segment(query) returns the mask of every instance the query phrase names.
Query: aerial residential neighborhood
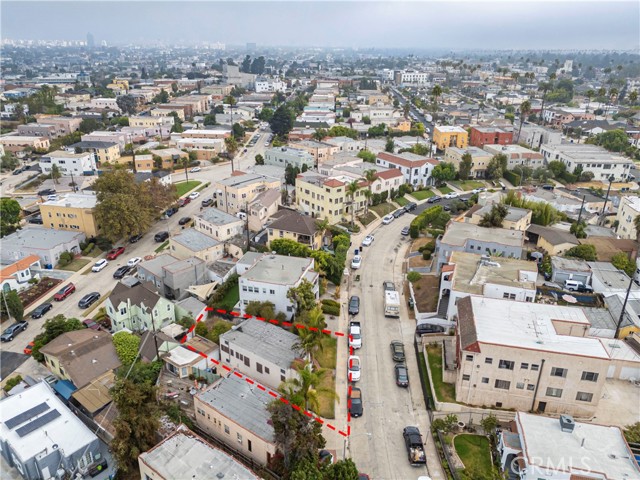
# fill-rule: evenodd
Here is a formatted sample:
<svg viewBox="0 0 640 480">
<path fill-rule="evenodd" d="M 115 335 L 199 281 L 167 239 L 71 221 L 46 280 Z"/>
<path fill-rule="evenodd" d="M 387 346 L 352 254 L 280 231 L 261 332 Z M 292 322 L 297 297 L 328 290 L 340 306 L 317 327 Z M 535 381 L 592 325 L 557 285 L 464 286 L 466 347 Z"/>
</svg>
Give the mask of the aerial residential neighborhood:
<svg viewBox="0 0 640 480">
<path fill-rule="evenodd" d="M 20 480 L 78 479 L 457 480 L 640 480 L 640 5 L 636 2 L 297 2 L 52 2 L 2 2 L 0 113 L 0 478 Z"/>
</svg>

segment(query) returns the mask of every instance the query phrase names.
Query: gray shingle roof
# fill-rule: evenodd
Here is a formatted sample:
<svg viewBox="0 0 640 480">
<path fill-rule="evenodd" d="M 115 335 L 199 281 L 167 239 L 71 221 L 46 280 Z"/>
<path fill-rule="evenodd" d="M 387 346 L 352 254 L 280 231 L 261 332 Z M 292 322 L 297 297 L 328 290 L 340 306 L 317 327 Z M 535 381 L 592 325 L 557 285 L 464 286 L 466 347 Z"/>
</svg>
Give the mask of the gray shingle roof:
<svg viewBox="0 0 640 480">
<path fill-rule="evenodd" d="M 275 213 L 271 218 L 276 219 L 269 224 L 269 228 L 277 229 L 285 231 L 294 232 L 300 234 L 312 236 L 318 231 L 315 223 L 315 219 L 307 215 L 304 215 L 296 211 L 284 209 Z"/>
<path fill-rule="evenodd" d="M 122 303 L 127 303 L 127 300 L 130 300 L 132 305 L 137 305 L 139 306 L 143 304 L 148 308 L 153 308 L 157 303 L 161 297 L 155 293 L 147 289 L 143 284 L 139 284 L 133 287 L 128 287 L 122 283 L 118 282 L 109 297 L 109 299 L 116 309 Z"/>
</svg>

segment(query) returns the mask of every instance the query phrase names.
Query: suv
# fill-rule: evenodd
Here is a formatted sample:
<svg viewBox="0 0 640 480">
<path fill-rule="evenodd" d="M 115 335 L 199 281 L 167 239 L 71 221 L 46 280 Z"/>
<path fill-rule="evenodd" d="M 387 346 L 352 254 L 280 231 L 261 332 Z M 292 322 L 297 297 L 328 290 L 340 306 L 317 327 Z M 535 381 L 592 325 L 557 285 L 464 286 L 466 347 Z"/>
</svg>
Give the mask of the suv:
<svg viewBox="0 0 640 480">
<path fill-rule="evenodd" d="M 27 321 L 20 321 L 15 323 L 10 326 L 4 331 L 0 337 L 0 341 L 7 342 L 12 341 L 14 337 L 18 335 L 21 332 L 27 329 L 28 325 Z"/>
<path fill-rule="evenodd" d="M 445 328 L 439 325 L 429 324 L 427 323 L 417 324 L 416 331 L 416 335 L 432 334 L 439 333 L 445 333 Z"/>
<path fill-rule="evenodd" d="M 46 302 L 37 307 L 32 311 L 31 316 L 32 319 L 36 319 L 40 318 L 46 314 L 47 312 L 53 308 L 53 304 Z"/>
<path fill-rule="evenodd" d="M 394 218 L 398 218 L 403 215 L 406 211 L 405 212 L 404 207 L 393 212 L 393 214 L 392 214 Z"/>
<path fill-rule="evenodd" d="M 129 265 L 125 265 L 120 267 L 114 272 L 113 277 L 113 278 L 117 279 L 121 279 L 128 273 L 132 270 L 132 267 L 128 266 Z"/>
<path fill-rule="evenodd" d="M 163 231 L 156 234 L 155 233 L 154 240 L 159 243 L 162 242 L 163 242 L 169 238 L 169 232 L 165 231 Z"/>
<path fill-rule="evenodd" d="M 73 283 L 69 283 L 69 284 L 61 288 L 54 296 L 54 300 L 58 301 L 62 301 L 66 298 L 76 290 L 75 286 Z"/>
<path fill-rule="evenodd" d="M 417 207 L 417 203 L 413 202 L 412 202 L 404 206 L 405 211 L 408 212 L 415 210 Z"/>
<path fill-rule="evenodd" d="M 208 198 L 202 201 L 202 205 L 203 207 L 207 207 L 213 204 L 213 200 L 212 198 Z"/>
<path fill-rule="evenodd" d="M 383 290 L 386 291 L 395 291 L 396 289 L 394 283 L 391 281 L 384 281 L 383 284 Z"/>
<path fill-rule="evenodd" d="M 78 306 L 80 308 L 88 308 L 100 298 L 100 293 L 96 292 L 92 292 L 88 294 L 87 294 L 79 301 Z"/>
<path fill-rule="evenodd" d="M 358 296 L 352 296 L 349 301 L 348 312 L 349 315 L 356 315 L 360 312 L 359 311 L 360 300 Z"/>
</svg>

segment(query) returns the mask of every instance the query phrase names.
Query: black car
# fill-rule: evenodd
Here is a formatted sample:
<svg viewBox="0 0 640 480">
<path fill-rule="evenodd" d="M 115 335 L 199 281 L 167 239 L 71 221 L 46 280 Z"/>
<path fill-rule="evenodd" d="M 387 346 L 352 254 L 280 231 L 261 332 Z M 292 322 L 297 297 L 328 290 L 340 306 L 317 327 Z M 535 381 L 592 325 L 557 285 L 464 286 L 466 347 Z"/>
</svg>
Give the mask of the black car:
<svg viewBox="0 0 640 480">
<path fill-rule="evenodd" d="M 52 188 L 48 188 L 50 189 L 45 189 L 38 191 L 38 196 L 46 196 L 56 194 L 56 190 Z"/>
<path fill-rule="evenodd" d="M 390 344 L 392 355 L 393 360 L 397 362 L 405 362 L 405 352 L 403 343 L 400 341 L 392 341 Z"/>
<path fill-rule="evenodd" d="M 24 171 L 21 167 L 13 171 L 13 175 L 18 175 L 22 173 Z"/>
<path fill-rule="evenodd" d="M 4 331 L 0 337 L 0 341 L 7 342 L 12 341 L 20 332 L 25 331 L 29 324 L 25 321 L 21 321 L 15 323 L 10 326 Z"/>
<path fill-rule="evenodd" d="M 100 293 L 96 292 L 92 292 L 82 297 L 78 304 L 79 308 L 88 308 L 100 298 Z"/>
<path fill-rule="evenodd" d="M 34 215 L 27 220 L 28 223 L 33 224 L 37 224 L 41 225 L 43 224 L 43 220 L 41 215 Z"/>
<path fill-rule="evenodd" d="M 349 315 L 355 315 L 359 313 L 359 307 L 360 301 L 358 296 L 352 296 L 349 301 L 348 311 Z"/>
<path fill-rule="evenodd" d="M 53 304 L 47 302 L 40 305 L 35 309 L 33 311 L 31 315 L 31 318 L 36 319 L 40 318 L 46 314 L 47 312 L 53 308 Z"/>
<path fill-rule="evenodd" d="M 132 270 L 132 267 L 128 266 L 129 265 L 125 265 L 120 267 L 114 272 L 113 277 L 113 278 L 117 279 L 121 279 L 128 273 Z"/>
<path fill-rule="evenodd" d="M 203 207 L 207 207 L 211 205 L 213 203 L 213 199 L 212 198 L 208 198 L 202 201 L 202 205 Z"/>
<path fill-rule="evenodd" d="M 155 233 L 154 240 L 159 243 L 162 242 L 163 242 L 169 238 L 169 232 L 165 231 L 163 231 L 156 234 Z"/>
<path fill-rule="evenodd" d="M 172 207 L 165 211 L 165 215 L 168 217 L 170 217 L 175 214 L 178 210 L 179 209 L 175 208 Z"/>
<path fill-rule="evenodd" d="M 442 199 L 442 197 L 438 196 L 432 196 L 434 197 L 430 197 L 427 201 L 427 203 L 433 203 L 440 202 Z"/>
<path fill-rule="evenodd" d="M 409 379 L 408 372 L 407 368 L 405 364 L 395 364 L 395 372 L 396 384 L 401 387 L 409 387 Z"/>
<path fill-rule="evenodd" d="M 132 243 L 136 243 L 144 236 L 141 234 L 137 234 L 139 235 L 134 235 L 129 238 L 129 243 L 134 244 Z"/>
<path fill-rule="evenodd" d="M 445 328 L 439 325 L 425 323 L 421 324 L 418 324 L 416 328 L 416 334 L 421 335 L 426 334 L 443 333 L 445 332 Z"/>
<path fill-rule="evenodd" d="M 394 218 L 398 218 L 404 214 L 405 212 L 406 211 L 402 208 L 395 211 L 393 213 Z"/>
<path fill-rule="evenodd" d="M 361 417 L 363 413 L 363 409 L 362 394 L 361 389 L 354 387 L 351 390 L 351 394 L 349 398 L 349 412 L 352 417 Z"/>
<path fill-rule="evenodd" d="M 417 207 L 417 203 L 413 202 L 410 203 L 404 206 L 405 211 L 407 212 L 415 210 Z"/>
<path fill-rule="evenodd" d="M 451 211 L 451 207 L 448 205 L 444 205 L 443 208 L 443 210 L 449 212 L 447 211 Z"/>
<path fill-rule="evenodd" d="M 191 217 L 183 217 L 179 220 L 178 224 L 181 225 L 185 225 L 191 221 Z"/>
</svg>

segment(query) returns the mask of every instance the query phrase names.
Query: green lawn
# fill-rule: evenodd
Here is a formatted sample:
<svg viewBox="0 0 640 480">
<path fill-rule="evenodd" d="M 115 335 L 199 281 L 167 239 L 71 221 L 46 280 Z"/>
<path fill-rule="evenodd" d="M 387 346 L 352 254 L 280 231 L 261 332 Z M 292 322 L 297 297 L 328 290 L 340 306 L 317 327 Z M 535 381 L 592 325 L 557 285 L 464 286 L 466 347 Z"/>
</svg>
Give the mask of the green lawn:
<svg viewBox="0 0 640 480">
<path fill-rule="evenodd" d="M 418 190 L 420 191 L 415 191 L 409 194 L 417 200 L 423 200 L 434 196 L 435 194 L 430 190 Z"/>
<path fill-rule="evenodd" d="M 381 204 L 370 207 L 370 210 L 372 210 L 376 212 L 381 218 L 390 213 L 396 210 L 396 207 L 391 204 L 387 202 L 383 203 L 381 203 Z"/>
<path fill-rule="evenodd" d="M 404 206 L 408 204 L 409 202 L 403 195 L 402 197 L 398 197 L 394 199 L 394 202 L 403 207 Z"/>
<path fill-rule="evenodd" d="M 327 389 L 327 392 L 320 391 L 318 394 L 319 411 L 317 413 L 320 417 L 328 419 L 335 419 L 335 409 L 336 397 L 330 394 L 329 392 L 335 392 L 336 388 L 335 384 L 334 371 L 327 371 L 319 386 L 320 388 Z"/>
<path fill-rule="evenodd" d="M 96 258 L 102 254 L 103 252 L 101 249 L 96 246 L 94 246 L 94 247 L 86 256 L 94 258 Z"/>
<path fill-rule="evenodd" d="M 194 180 L 187 181 L 173 184 L 176 186 L 177 195 L 180 197 L 184 195 L 199 186 L 202 182 Z"/>
<path fill-rule="evenodd" d="M 237 283 L 234 288 L 230 289 L 220 302 L 216 306 L 216 308 L 221 309 L 228 311 L 231 311 L 239 301 L 239 286 Z"/>
<path fill-rule="evenodd" d="M 165 240 L 160 246 L 155 249 L 155 252 L 158 253 L 166 248 L 169 244 L 169 240 Z"/>
<path fill-rule="evenodd" d="M 449 182 L 458 188 L 465 191 L 469 191 L 478 188 L 485 187 L 485 184 L 483 182 L 471 180 L 466 180 L 468 181 L 455 181 Z"/>
<path fill-rule="evenodd" d="M 315 354 L 315 359 L 319 364 L 321 368 L 334 369 L 336 368 L 337 344 L 337 339 L 328 335 L 324 335 L 322 341 L 322 350 L 318 350 Z"/>
<path fill-rule="evenodd" d="M 477 475 L 481 475 L 481 478 L 493 478 L 492 473 L 493 467 L 491 457 L 490 443 L 488 438 L 480 435 L 462 434 L 455 436 L 453 441 L 456 451 L 465 466 L 465 470 L 469 469 Z"/>
<path fill-rule="evenodd" d="M 447 186 L 443 186 L 445 187 L 439 187 L 438 190 L 443 194 L 447 194 L 453 192 L 453 190 Z"/>
<path fill-rule="evenodd" d="M 365 226 L 366 226 L 372 222 L 377 218 L 373 212 L 369 211 L 366 215 L 358 216 L 357 219 Z"/>
<path fill-rule="evenodd" d="M 443 364 L 440 346 L 428 346 L 427 349 L 428 361 L 432 376 L 432 380 L 437 399 L 442 402 L 447 402 L 456 403 L 455 396 L 455 385 L 446 383 L 444 383 L 442 378 Z"/>
<path fill-rule="evenodd" d="M 58 269 L 63 270 L 77 272 L 83 268 L 88 264 L 90 263 L 90 260 L 82 258 L 77 258 L 79 259 L 74 259 L 72 262 L 67 265 L 63 267 L 58 267 Z"/>
</svg>

